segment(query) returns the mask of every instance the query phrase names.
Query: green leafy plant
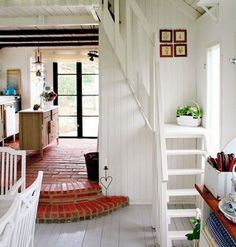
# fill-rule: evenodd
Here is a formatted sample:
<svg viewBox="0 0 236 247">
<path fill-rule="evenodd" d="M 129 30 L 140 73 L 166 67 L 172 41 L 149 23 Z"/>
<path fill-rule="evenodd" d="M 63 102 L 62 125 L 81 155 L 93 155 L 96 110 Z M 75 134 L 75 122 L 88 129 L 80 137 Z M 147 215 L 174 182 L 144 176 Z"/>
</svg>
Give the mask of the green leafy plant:
<svg viewBox="0 0 236 247">
<path fill-rule="evenodd" d="M 203 114 L 203 112 L 200 108 L 198 104 L 194 102 L 195 106 L 191 106 L 187 105 L 179 106 L 176 111 L 176 115 L 177 117 L 182 116 L 192 116 L 194 118 L 201 118 Z"/>
<path fill-rule="evenodd" d="M 196 240 L 200 239 L 200 228 L 201 224 L 200 219 L 191 219 L 190 221 L 192 225 L 193 223 L 193 232 L 191 233 L 189 233 L 185 235 L 187 238 L 187 240 Z"/>
<path fill-rule="evenodd" d="M 47 101 L 52 101 L 56 98 L 57 94 L 53 91 L 43 91 L 40 96 L 44 98 L 46 102 Z"/>
</svg>

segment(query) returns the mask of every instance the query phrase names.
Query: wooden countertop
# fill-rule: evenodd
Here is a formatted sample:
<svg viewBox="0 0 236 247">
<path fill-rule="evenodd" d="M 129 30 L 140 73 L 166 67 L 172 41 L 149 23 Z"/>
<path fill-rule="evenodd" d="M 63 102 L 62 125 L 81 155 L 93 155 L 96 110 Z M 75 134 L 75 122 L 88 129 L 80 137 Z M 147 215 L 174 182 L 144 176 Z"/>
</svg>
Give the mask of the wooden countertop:
<svg viewBox="0 0 236 247">
<path fill-rule="evenodd" d="M 221 212 L 218 208 L 218 205 L 219 201 L 214 198 L 214 197 L 205 186 L 201 185 L 195 185 L 195 187 L 200 194 L 204 200 L 208 205 L 219 221 L 223 224 L 225 228 L 235 241 L 236 239 L 236 224 L 233 223 L 226 218 Z"/>
<path fill-rule="evenodd" d="M 49 108 L 44 108 L 46 109 L 42 108 L 44 109 L 39 108 L 38 110 L 33 110 L 32 108 L 26 109 L 19 111 L 19 113 L 41 113 L 56 109 L 60 108 L 59 107 L 55 105 L 56 106 L 53 106 Z"/>
</svg>

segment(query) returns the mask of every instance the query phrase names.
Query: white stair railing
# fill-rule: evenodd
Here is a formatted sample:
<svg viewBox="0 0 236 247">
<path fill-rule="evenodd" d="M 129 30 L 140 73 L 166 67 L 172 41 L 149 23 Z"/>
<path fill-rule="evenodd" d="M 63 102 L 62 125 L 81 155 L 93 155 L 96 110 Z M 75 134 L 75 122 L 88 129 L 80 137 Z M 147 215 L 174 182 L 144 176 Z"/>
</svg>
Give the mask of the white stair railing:
<svg viewBox="0 0 236 247">
<path fill-rule="evenodd" d="M 152 224 L 156 229 L 159 240 L 166 240 L 166 247 L 168 238 L 167 234 L 168 230 L 164 228 L 168 226 L 167 221 L 167 205 L 166 207 L 168 173 L 167 170 L 167 156 L 160 150 L 164 150 L 165 145 L 164 130 L 164 123 L 163 104 L 161 92 L 160 74 L 158 56 L 158 44 L 156 36 L 135 0 L 118 1 L 114 1 L 114 12 L 112 16 L 108 9 L 108 0 L 100 0 L 100 7 L 97 11 L 105 32 L 116 55 L 127 81 L 133 96 L 147 125 L 155 134 L 153 144 L 154 148 L 153 163 L 153 197 L 152 201 L 153 209 L 153 220 Z M 121 18 L 120 11 L 126 11 L 121 13 L 126 18 Z M 162 227 L 159 226 L 164 223 Z M 119 4 L 124 4 L 123 6 Z"/>
<path fill-rule="evenodd" d="M 147 125 L 151 130 L 155 130 L 154 110 L 154 93 L 155 77 L 154 73 L 155 65 L 155 50 L 154 33 L 151 28 L 141 10 L 135 0 L 119 1 L 114 1 L 114 12 L 112 16 L 108 8 L 109 0 L 100 0 L 100 7 L 97 12 L 106 34 L 117 57 L 128 83 L 133 96 Z M 121 8 L 122 6 L 122 11 L 125 11 L 125 18 L 120 18 Z"/>
</svg>

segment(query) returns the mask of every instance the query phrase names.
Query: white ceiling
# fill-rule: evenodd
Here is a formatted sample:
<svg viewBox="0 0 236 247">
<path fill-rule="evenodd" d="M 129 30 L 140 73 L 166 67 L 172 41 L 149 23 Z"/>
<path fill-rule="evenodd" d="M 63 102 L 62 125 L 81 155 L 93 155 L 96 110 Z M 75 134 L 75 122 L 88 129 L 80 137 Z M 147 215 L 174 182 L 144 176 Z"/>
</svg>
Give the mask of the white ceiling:
<svg viewBox="0 0 236 247">
<path fill-rule="evenodd" d="M 65 29 L 74 28 L 83 28 L 85 24 L 87 28 L 94 28 L 97 23 L 94 7 L 98 7 L 99 3 L 99 0 L 23 0 L 0 0 L 0 30 L 9 29 L 38 29 L 51 28 L 56 29 L 61 28 Z M 190 11 L 190 15 L 193 14 L 198 17 L 205 13 L 205 12 L 202 8 L 197 6 L 198 0 L 172 0 L 173 3 L 178 2 L 183 2 L 181 6 L 185 8 L 183 5 L 188 5 L 187 6 Z M 46 21 L 40 26 L 40 20 L 36 19 L 39 17 L 43 17 Z M 24 20 L 19 19 L 24 17 Z M 61 23 L 57 23 L 58 20 Z M 60 17 L 64 16 L 64 18 Z"/>
<path fill-rule="evenodd" d="M 184 2 L 194 9 L 201 14 L 201 15 L 205 13 L 205 12 L 202 8 L 197 6 L 197 2 L 199 2 L 199 0 L 183 0 Z"/>
</svg>

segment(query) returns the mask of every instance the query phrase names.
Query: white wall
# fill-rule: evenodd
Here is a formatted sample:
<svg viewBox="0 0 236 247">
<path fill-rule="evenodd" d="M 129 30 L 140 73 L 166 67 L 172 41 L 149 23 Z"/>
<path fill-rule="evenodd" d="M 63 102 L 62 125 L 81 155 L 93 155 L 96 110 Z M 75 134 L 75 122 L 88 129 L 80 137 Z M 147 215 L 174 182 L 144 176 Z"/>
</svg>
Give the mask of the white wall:
<svg viewBox="0 0 236 247">
<path fill-rule="evenodd" d="M 136 0 L 139 5 L 152 26 L 153 30 L 158 34 L 160 29 L 187 29 L 187 40 L 188 56 L 180 58 L 159 58 L 160 66 L 160 78 L 163 86 L 164 112 L 165 122 L 176 123 L 176 108 L 180 105 L 187 104 L 191 104 L 193 99 L 195 101 L 197 96 L 196 91 L 196 69 L 195 65 L 196 57 L 196 24 L 192 19 L 177 8 L 171 1 L 165 0 L 152 0 L 148 1 Z M 171 169 L 177 168 L 181 169 L 188 168 L 194 168 L 196 165 L 194 157 L 168 157 L 168 167 Z M 168 184 L 169 188 L 175 189 L 176 188 L 190 188 L 194 186 L 195 180 L 195 176 L 172 176 Z M 196 142 L 193 140 L 167 140 L 167 149 L 191 149 L 196 147 Z M 177 201 L 178 197 L 173 200 Z"/>
<path fill-rule="evenodd" d="M 29 59 L 32 53 L 32 49 L 26 48 L 6 48 L 1 50 L 0 58 L 2 66 L 1 77 L 0 76 L 1 86 L 1 91 L 6 87 L 7 77 L 7 70 L 10 69 L 20 69 L 21 71 L 21 86 L 22 104 L 22 108 L 26 108 L 30 107 L 30 72 L 29 74 L 30 68 L 30 61 Z"/>
<path fill-rule="evenodd" d="M 152 135 L 147 127 L 145 127 L 145 123 L 134 100 L 120 67 L 102 27 L 100 27 L 100 48 L 99 52 L 100 56 L 100 118 L 99 144 L 100 160 L 100 176 L 104 175 L 103 170 L 105 158 L 108 158 L 109 173 L 114 179 L 108 193 L 118 195 L 120 194 L 129 196 L 132 203 L 144 203 L 151 202 L 152 190 L 151 186 L 152 162 L 152 148 L 151 143 L 152 139 Z"/>
<path fill-rule="evenodd" d="M 180 58 L 160 58 L 160 71 L 161 81 L 163 85 L 164 93 L 165 117 L 165 121 L 176 123 L 175 113 L 178 106 L 184 104 L 191 103 L 192 100 L 196 100 L 195 56 L 196 44 L 195 40 L 196 38 L 196 33 L 195 22 L 176 7 L 171 1 L 165 0 L 158 0 L 160 1 L 152 0 L 148 1 L 136 0 L 145 14 L 154 31 L 159 35 L 159 29 L 187 29 L 187 34 L 188 56 Z"/>
<path fill-rule="evenodd" d="M 198 101 L 206 111 L 207 82 L 206 79 L 206 69 L 204 69 L 204 64 L 206 64 L 206 49 L 215 44 L 220 43 L 221 49 L 221 98 L 222 102 L 221 109 L 221 145 L 222 147 L 232 138 L 236 136 L 236 98 L 235 94 L 236 90 L 236 66 L 229 63 L 229 58 L 236 57 L 236 15 L 235 17 L 236 2 L 232 0 L 225 1 L 221 0 L 219 12 L 220 14 L 219 23 L 215 23 L 208 15 L 205 15 L 198 20 L 196 24 L 197 28 L 197 61 L 197 93 Z"/>
</svg>

